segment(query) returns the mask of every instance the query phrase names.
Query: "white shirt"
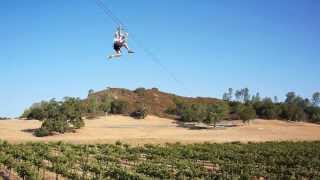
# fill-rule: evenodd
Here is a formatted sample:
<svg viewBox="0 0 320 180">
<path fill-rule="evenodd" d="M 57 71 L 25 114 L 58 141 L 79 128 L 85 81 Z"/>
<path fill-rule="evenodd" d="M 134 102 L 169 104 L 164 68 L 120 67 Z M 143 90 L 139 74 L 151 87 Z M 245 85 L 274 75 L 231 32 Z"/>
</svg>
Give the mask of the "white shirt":
<svg viewBox="0 0 320 180">
<path fill-rule="evenodd" d="M 126 43 L 127 41 L 127 36 L 121 33 L 120 35 L 119 32 L 116 32 L 115 35 L 114 42 Z"/>
</svg>

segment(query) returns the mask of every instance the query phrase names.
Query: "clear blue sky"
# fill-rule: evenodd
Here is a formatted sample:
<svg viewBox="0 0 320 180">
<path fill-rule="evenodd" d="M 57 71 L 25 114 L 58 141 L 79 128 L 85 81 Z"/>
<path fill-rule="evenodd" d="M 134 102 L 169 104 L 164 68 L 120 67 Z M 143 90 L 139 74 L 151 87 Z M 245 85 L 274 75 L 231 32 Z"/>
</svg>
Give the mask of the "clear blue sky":
<svg viewBox="0 0 320 180">
<path fill-rule="evenodd" d="M 0 116 L 19 116 L 25 108 L 38 101 L 67 96 L 85 97 L 89 89 L 100 90 L 108 86 L 134 89 L 138 87 L 157 87 L 162 90 L 183 95 L 221 97 L 223 92 L 229 87 L 238 88 L 247 87 L 253 92 L 259 91 L 263 96 L 277 96 L 281 98 L 289 91 L 295 91 L 300 95 L 308 97 L 314 92 L 320 90 L 320 77 L 319 73 L 320 63 L 320 1 L 316 0 L 201 0 L 161 0 L 157 1 L 145 0 L 128 1 L 103 0 L 126 25 L 130 32 L 159 57 L 162 63 L 193 92 L 186 91 L 131 41 L 131 46 L 137 53 L 129 56 L 127 54 L 119 60 L 107 61 L 106 56 L 113 51 L 111 47 L 115 26 L 111 20 L 99 9 L 94 0 L 30 0 L 26 1 L 16 0 L 2 0 L 0 7 L 0 82 L 1 86 L 0 101 Z"/>
</svg>

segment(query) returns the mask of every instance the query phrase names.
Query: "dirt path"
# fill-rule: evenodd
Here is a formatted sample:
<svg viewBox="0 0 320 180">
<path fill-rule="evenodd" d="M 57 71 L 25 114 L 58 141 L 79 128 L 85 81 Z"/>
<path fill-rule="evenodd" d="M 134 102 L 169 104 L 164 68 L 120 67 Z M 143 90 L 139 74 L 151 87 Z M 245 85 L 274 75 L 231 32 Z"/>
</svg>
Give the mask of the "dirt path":
<svg viewBox="0 0 320 180">
<path fill-rule="evenodd" d="M 216 130 L 212 129 L 196 129 L 196 130 L 181 126 L 176 121 L 153 116 L 149 116 L 144 120 L 137 120 L 124 116 L 109 116 L 86 121 L 86 127 L 80 130 L 75 133 L 71 133 L 42 138 L 33 137 L 31 130 L 40 127 L 41 123 L 39 121 L 13 120 L 8 120 L 0 121 L 0 139 L 7 140 L 11 142 L 42 141 L 65 141 L 75 143 L 113 143 L 118 140 L 126 143 L 133 144 L 176 142 L 188 143 L 201 142 L 222 142 L 239 141 L 243 142 L 254 141 L 259 142 L 263 141 L 300 140 L 320 140 L 320 125 L 305 123 L 292 123 L 274 120 L 255 120 L 249 125 L 243 125 L 238 121 L 233 121 L 232 124 L 238 124 L 240 126 Z"/>
</svg>

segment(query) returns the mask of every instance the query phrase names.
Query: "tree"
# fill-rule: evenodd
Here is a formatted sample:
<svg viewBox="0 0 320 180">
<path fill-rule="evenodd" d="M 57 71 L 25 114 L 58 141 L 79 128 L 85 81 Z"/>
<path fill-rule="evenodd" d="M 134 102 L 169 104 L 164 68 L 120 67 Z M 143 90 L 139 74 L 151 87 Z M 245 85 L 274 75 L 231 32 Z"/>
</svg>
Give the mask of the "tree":
<svg viewBox="0 0 320 180">
<path fill-rule="evenodd" d="M 94 95 L 94 90 L 92 89 L 91 88 L 88 92 L 88 97 L 92 95 L 93 93 Z"/>
<path fill-rule="evenodd" d="M 241 90 L 243 95 L 243 102 L 248 102 L 250 99 L 249 89 L 247 88 L 245 88 Z"/>
<path fill-rule="evenodd" d="M 78 98 L 74 98 L 66 97 L 63 102 L 59 102 L 53 99 L 49 101 L 45 109 L 45 112 L 48 116 L 44 119 L 40 129 L 35 132 L 35 135 L 40 136 L 44 136 L 49 135 L 53 132 L 64 133 L 70 130 L 74 129 L 78 129 L 84 126 L 85 125 L 82 116 L 81 100 Z"/>
<path fill-rule="evenodd" d="M 250 106 L 244 106 L 240 112 L 240 118 L 244 123 L 248 122 L 256 117 L 256 111 Z"/>
<path fill-rule="evenodd" d="M 285 102 L 288 103 L 293 103 L 296 97 L 296 94 L 293 92 L 289 92 L 286 94 L 286 98 Z"/>
<path fill-rule="evenodd" d="M 315 92 L 312 96 L 312 105 L 315 106 L 319 106 L 320 104 L 320 92 Z"/>
<path fill-rule="evenodd" d="M 236 101 L 232 101 L 234 102 L 229 102 L 230 112 L 230 118 L 234 120 L 238 120 L 240 118 L 239 115 L 242 109 L 245 105 L 240 102 Z"/>
<path fill-rule="evenodd" d="M 45 119 L 47 117 L 46 110 L 48 102 L 44 101 L 43 101 L 39 103 L 34 103 L 31 107 L 24 111 L 23 115 L 20 117 L 30 119 L 41 120 Z"/>
<path fill-rule="evenodd" d="M 282 105 L 281 116 L 282 118 L 287 120 L 294 121 L 300 121 L 305 119 L 306 117 L 306 113 L 305 115 L 304 109 L 296 104 L 284 104 Z"/>
<path fill-rule="evenodd" d="M 207 106 L 204 104 L 197 104 L 187 105 L 185 104 L 181 112 L 181 120 L 187 122 L 203 122 L 207 117 Z"/>
<path fill-rule="evenodd" d="M 129 103 L 127 101 L 115 100 L 111 102 L 111 111 L 109 111 L 113 114 L 124 114 L 128 113 L 128 107 Z"/>
<path fill-rule="evenodd" d="M 233 90 L 234 89 L 230 88 L 229 87 L 228 92 L 224 93 L 223 96 L 223 100 L 226 101 L 231 101 L 233 97 Z"/>
<path fill-rule="evenodd" d="M 320 107 L 311 106 L 311 107 L 306 108 L 305 111 L 308 116 L 308 119 L 312 122 L 316 123 L 320 123 Z"/>
<path fill-rule="evenodd" d="M 262 118 L 270 119 L 274 119 L 278 118 L 278 117 L 281 112 L 281 110 L 279 106 L 273 103 L 271 98 L 266 98 L 260 103 L 256 103 L 255 102 L 254 107 L 256 110 L 257 115 Z"/>
<path fill-rule="evenodd" d="M 254 94 L 252 97 L 252 103 L 255 103 L 261 101 L 260 95 L 261 94 L 257 92 L 255 96 Z"/>
<path fill-rule="evenodd" d="M 102 98 L 99 106 L 99 110 L 104 111 L 102 112 L 109 113 L 111 110 L 111 104 L 113 100 L 111 96 L 109 94 L 105 94 Z"/>
<path fill-rule="evenodd" d="M 87 109 L 88 107 L 87 111 L 88 113 L 92 113 L 94 114 L 96 113 L 98 108 L 97 97 L 95 96 L 89 96 L 88 101 L 88 105 Z"/>
<path fill-rule="evenodd" d="M 228 88 L 228 96 L 230 102 L 233 98 L 233 89 L 232 88 Z"/>
<path fill-rule="evenodd" d="M 224 93 L 223 96 L 222 100 L 223 99 L 225 101 L 229 101 L 229 98 L 227 93 Z"/>
<path fill-rule="evenodd" d="M 250 101 L 250 97 L 249 90 L 248 88 L 242 88 L 244 89 L 236 90 L 235 95 L 237 101 L 244 102 L 242 103 L 248 102 Z"/>
<path fill-rule="evenodd" d="M 82 118 L 82 111 L 81 100 L 78 98 L 67 97 L 63 100 L 65 101 L 61 104 L 62 112 L 67 120 L 67 122 L 73 126 L 73 128 L 78 129 L 84 126 L 84 122 Z"/>
<path fill-rule="evenodd" d="M 209 105 L 208 104 L 206 115 L 207 113 L 207 118 L 206 118 L 202 121 L 207 124 L 214 124 L 214 128 L 216 128 L 216 126 L 217 122 L 221 121 L 229 112 L 229 106 L 225 103 L 221 103 L 223 104 Z"/>
<path fill-rule="evenodd" d="M 243 94 L 244 93 L 240 90 L 236 90 L 235 95 L 237 101 L 241 101 Z"/>
</svg>

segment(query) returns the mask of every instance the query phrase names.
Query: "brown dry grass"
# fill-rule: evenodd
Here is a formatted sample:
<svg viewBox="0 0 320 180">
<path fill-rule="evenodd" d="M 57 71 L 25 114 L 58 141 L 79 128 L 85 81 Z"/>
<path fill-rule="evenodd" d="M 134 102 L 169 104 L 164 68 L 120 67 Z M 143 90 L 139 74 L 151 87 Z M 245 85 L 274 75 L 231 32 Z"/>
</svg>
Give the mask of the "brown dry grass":
<svg viewBox="0 0 320 180">
<path fill-rule="evenodd" d="M 183 127 L 173 120 L 161 118 L 153 116 L 149 116 L 144 120 L 137 120 L 124 116 L 109 116 L 99 118 L 92 120 L 86 120 L 86 126 L 75 133 L 70 133 L 43 138 L 39 138 L 32 135 L 31 130 L 40 127 L 41 122 L 32 120 L 8 120 L 0 121 L 0 139 L 15 143 L 31 141 L 64 141 L 74 143 L 113 143 L 118 140 L 127 143 L 135 145 L 139 144 L 152 143 L 180 142 L 184 143 L 207 142 L 224 142 L 239 141 L 244 142 L 253 141 L 255 142 L 293 140 L 293 141 L 312 140 L 320 140 L 320 125 L 311 124 L 309 123 L 287 122 L 275 120 L 254 120 L 248 125 L 243 125 L 238 121 L 231 122 L 240 126 L 222 129 L 201 129 L 194 130 L 189 128 Z"/>
</svg>

